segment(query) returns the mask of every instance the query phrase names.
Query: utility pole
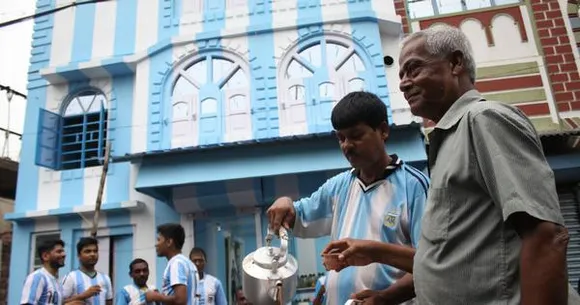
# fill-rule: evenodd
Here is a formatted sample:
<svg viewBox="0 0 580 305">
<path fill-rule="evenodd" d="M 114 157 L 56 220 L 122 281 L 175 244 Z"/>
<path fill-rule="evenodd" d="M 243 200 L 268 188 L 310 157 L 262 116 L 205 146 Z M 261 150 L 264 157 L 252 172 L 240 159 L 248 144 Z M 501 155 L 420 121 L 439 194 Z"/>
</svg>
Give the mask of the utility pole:
<svg viewBox="0 0 580 305">
<path fill-rule="evenodd" d="M 0 128 L 0 130 L 4 131 L 4 145 L 2 150 L 1 157 L 5 158 L 9 158 L 10 151 L 9 148 L 9 136 L 12 134 L 17 135 L 22 139 L 22 135 L 18 133 L 12 132 L 10 128 L 11 110 L 11 101 L 14 95 L 16 95 L 26 99 L 27 97 L 26 95 L 20 92 L 10 88 L 9 86 L 5 86 L 0 84 L 0 91 L 6 91 L 6 95 L 8 104 L 7 117 L 7 128 Z"/>
</svg>

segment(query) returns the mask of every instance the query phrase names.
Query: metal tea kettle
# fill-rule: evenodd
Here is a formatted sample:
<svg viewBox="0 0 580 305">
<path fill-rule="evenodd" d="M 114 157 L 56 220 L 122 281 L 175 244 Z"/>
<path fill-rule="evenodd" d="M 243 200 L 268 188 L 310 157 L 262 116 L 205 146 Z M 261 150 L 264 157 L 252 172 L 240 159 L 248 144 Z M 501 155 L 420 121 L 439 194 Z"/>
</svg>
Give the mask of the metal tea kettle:
<svg viewBox="0 0 580 305">
<path fill-rule="evenodd" d="M 270 305 L 287 304 L 292 301 L 296 292 L 298 279 L 297 273 L 298 269 L 297 261 L 292 255 L 287 252 L 289 239 L 287 231 L 283 228 L 280 228 L 279 235 L 281 242 L 280 248 L 272 247 L 271 243 L 274 236 L 273 232 L 269 229 L 265 239 L 266 245 L 247 255 L 244 259 L 242 264 L 243 270 L 243 290 L 245 297 L 253 304 L 258 305 Z"/>
</svg>

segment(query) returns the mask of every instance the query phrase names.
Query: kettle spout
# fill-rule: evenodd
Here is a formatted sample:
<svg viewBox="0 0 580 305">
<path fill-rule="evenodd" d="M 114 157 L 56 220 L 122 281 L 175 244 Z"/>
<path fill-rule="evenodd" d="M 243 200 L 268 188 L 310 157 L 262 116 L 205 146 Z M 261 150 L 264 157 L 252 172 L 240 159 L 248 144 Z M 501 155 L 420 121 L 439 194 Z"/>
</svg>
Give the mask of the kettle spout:
<svg viewBox="0 0 580 305">
<path fill-rule="evenodd" d="M 276 283 L 276 291 L 274 299 L 276 305 L 277 304 L 282 304 L 282 298 L 283 286 L 282 281 L 278 280 Z"/>
</svg>

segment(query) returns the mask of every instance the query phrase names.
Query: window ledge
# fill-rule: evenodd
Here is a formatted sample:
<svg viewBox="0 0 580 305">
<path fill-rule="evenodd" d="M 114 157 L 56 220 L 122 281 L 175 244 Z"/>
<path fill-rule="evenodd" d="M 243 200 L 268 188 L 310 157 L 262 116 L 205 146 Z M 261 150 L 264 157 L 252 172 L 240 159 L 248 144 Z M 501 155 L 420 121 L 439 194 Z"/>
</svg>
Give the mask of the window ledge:
<svg viewBox="0 0 580 305">
<path fill-rule="evenodd" d="M 147 49 L 131 55 L 106 58 L 100 58 L 85 62 L 73 63 L 66 65 L 48 67 L 40 70 L 40 75 L 52 84 L 56 84 L 89 78 L 95 78 L 108 77 L 112 75 L 122 75 L 135 73 L 138 63 L 170 47 L 191 44 L 191 35 L 183 35 L 161 41 Z M 325 19 L 331 24 L 351 23 L 369 21 L 376 22 L 383 33 L 396 36 L 400 35 L 401 27 L 401 17 L 388 12 L 381 12 L 365 10 L 354 11 L 347 15 L 343 14 L 335 14 L 335 16 L 326 16 Z M 281 24 L 272 29 L 270 25 L 262 29 L 254 28 L 250 29 L 246 27 L 234 28 L 207 34 L 204 38 L 208 39 L 217 37 L 226 38 L 271 31 L 281 31 L 289 29 L 293 29 L 297 26 L 294 23 L 285 25 Z M 312 20 L 313 24 L 320 21 Z M 308 19 L 304 21 L 308 24 Z"/>
<path fill-rule="evenodd" d="M 4 219 L 14 221 L 20 221 L 44 218 L 49 217 L 70 215 L 75 214 L 90 213 L 94 212 L 95 206 L 93 205 L 82 205 L 73 207 L 59 208 L 44 210 L 20 212 L 17 212 L 5 214 Z M 127 210 L 139 210 L 145 207 L 145 203 L 138 201 L 125 201 L 123 202 L 103 203 L 101 207 L 101 211 L 106 212 L 111 212 Z"/>
</svg>

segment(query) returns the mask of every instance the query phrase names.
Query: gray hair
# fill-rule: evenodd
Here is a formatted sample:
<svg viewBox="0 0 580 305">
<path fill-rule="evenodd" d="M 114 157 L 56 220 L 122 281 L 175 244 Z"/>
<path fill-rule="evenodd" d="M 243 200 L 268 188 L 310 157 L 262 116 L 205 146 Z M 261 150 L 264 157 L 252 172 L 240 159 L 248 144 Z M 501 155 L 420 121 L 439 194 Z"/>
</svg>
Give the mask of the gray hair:
<svg viewBox="0 0 580 305">
<path fill-rule="evenodd" d="M 442 24 L 438 24 L 421 31 L 415 32 L 405 38 L 402 42 L 402 47 L 403 47 L 412 40 L 420 38 L 425 38 L 426 42 L 425 46 L 428 53 L 437 57 L 444 57 L 449 55 L 453 52 L 458 51 L 462 52 L 464 61 L 465 68 L 469 74 L 470 80 L 475 84 L 476 74 L 476 66 L 471 45 L 466 35 L 458 28 L 451 26 Z"/>
</svg>

